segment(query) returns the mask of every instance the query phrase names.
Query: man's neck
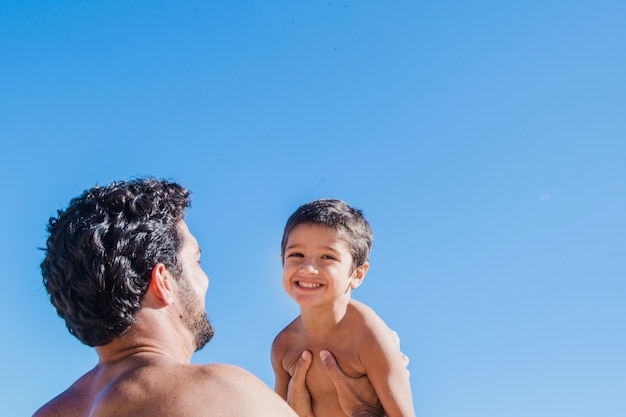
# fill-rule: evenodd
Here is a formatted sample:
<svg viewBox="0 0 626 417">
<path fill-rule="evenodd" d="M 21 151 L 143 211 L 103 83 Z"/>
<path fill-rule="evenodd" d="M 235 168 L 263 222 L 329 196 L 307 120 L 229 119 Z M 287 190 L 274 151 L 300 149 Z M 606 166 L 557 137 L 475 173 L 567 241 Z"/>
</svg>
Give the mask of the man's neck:
<svg viewBox="0 0 626 417">
<path fill-rule="evenodd" d="M 190 363 L 194 348 L 191 336 L 188 331 L 180 326 L 169 325 L 168 321 L 157 317 L 153 317 L 150 312 L 139 311 L 136 317 L 136 322 L 123 334 L 117 337 L 111 342 L 105 345 L 96 347 L 100 360 L 100 364 L 116 363 L 130 357 L 135 357 L 143 354 L 158 355 L 180 363 Z"/>
</svg>

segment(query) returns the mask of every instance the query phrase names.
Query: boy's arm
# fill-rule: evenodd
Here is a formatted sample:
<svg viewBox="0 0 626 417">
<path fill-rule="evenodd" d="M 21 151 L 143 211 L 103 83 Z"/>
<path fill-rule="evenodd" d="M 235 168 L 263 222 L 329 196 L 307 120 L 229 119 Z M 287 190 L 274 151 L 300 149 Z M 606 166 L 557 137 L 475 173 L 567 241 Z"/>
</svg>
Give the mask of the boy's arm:
<svg viewBox="0 0 626 417">
<path fill-rule="evenodd" d="M 386 326 L 382 320 L 373 320 L 368 322 L 367 342 L 362 344 L 363 348 L 359 355 L 371 382 L 385 411 L 386 417 L 415 417 L 409 378 L 409 373 L 406 367 L 408 362 L 406 356 L 400 351 L 398 335 Z"/>
<path fill-rule="evenodd" d="M 272 344 L 271 353 L 271 360 L 275 378 L 275 382 L 274 391 L 278 394 L 285 400 L 287 400 L 287 395 L 290 376 L 288 372 L 282 367 L 282 361 L 285 351 L 281 345 L 278 336 Z"/>
</svg>

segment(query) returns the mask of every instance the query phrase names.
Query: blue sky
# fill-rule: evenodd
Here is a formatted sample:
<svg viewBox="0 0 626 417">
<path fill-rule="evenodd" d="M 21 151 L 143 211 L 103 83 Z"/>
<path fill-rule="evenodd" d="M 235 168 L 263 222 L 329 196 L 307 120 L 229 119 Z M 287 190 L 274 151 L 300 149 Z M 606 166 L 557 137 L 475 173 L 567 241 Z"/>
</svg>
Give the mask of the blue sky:
<svg viewBox="0 0 626 417">
<path fill-rule="evenodd" d="M 222 362 L 242 366 L 273 385 L 268 349 L 275 334 L 299 313 L 295 305 L 282 291 L 279 246 L 284 221 L 299 204 L 320 197 L 341 198 L 363 210 L 375 232 L 369 275 L 353 296 L 373 307 L 401 336 L 403 349 L 409 357 L 416 414 L 426 417 L 623 416 L 626 409 L 626 272 L 626 77 L 626 6 L 621 1 L 324 1 L 203 2 L 199 1 L 4 1 L 0 3 L 0 118 L 3 233 L 0 237 L 3 271 L 1 367 L 5 387 L 0 393 L 4 416 L 28 415 L 96 364 L 96 353 L 71 337 L 45 297 L 39 271 L 47 219 L 85 189 L 114 180 L 149 175 L 180 181 L 194 192 L 187 220 L 203 249 L 204 268 L 211 280 L 206 300 L 208 313 L 218 331 L 213 341 L 193 358 L 196 363 Z"/>
</svg>

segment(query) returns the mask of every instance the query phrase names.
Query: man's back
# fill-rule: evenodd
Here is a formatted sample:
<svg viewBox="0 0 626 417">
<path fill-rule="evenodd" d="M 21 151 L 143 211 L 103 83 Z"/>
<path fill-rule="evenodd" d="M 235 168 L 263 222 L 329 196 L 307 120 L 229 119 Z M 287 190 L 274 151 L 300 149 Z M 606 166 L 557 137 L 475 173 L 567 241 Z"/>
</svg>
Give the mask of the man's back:
<svg viewBox="0 0 626 417">
<path fill-rule="evenodd" d="M 227 365 L 198 365 L 182 364 L 155 354 L 143 353 L 109 365 L 99 365 L 81 378 L 68 389 L 40 409 L 33 417 L 121 417 L 130 416 L 137 417 L 150 416 L 193 417 L 198 416 L 207 417 L 218 416 L 222 417 L 248 415 L 274 417 L 292 417 L 296 415 L 283 400 L 257 378 L 243 369 Z"/>
</svg>

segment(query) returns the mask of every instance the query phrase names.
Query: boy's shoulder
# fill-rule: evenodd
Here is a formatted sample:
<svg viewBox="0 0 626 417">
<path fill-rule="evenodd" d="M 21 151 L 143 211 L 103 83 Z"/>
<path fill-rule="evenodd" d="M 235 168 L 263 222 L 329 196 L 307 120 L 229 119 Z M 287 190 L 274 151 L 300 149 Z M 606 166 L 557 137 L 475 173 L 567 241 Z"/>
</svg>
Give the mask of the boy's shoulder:
<svg viewBox="0 0 626 417">
<path fill-rule="evenodd" d="M 276 336 L 273 343 L 276 344 L 291 338 L 298 337 L 298 336 L 302 330 L 301 317 L 302 316 L 298 316 L 280 331 Z"/>
<path fill-rule="evenodd" d="M 349 324 L 353 330 L 353 334 L 355 337 L 359 334 L 367 340 L 372 340 L 372 338 L 388 338 L 392 334 L 396 334 L 393 330 L 389 328 L 382 318 L 377 314 L 373 308 L 362 302 L 352 299 L 348 305 L 350 321 Z"/>
<path fill-rule="evenodd" d="M 356 318 L 369 322 L 380 323 L 385 324 L 381 317 L 377 314 L 373 308 L 366 304 L 360 301 L 353 299 L 351 299 L 348 305 L 348 313 Z"/>
</svg>

